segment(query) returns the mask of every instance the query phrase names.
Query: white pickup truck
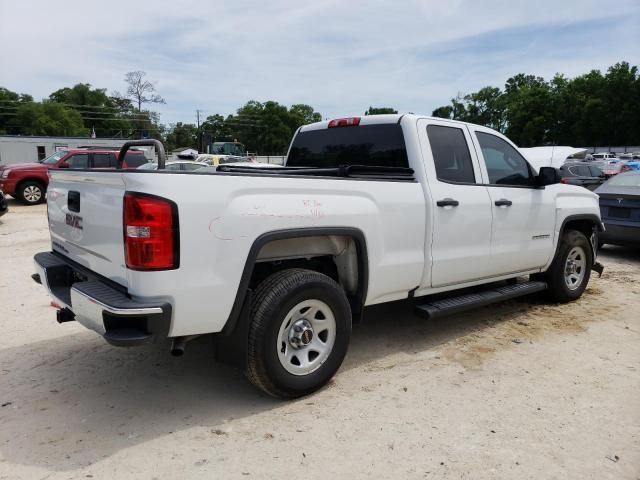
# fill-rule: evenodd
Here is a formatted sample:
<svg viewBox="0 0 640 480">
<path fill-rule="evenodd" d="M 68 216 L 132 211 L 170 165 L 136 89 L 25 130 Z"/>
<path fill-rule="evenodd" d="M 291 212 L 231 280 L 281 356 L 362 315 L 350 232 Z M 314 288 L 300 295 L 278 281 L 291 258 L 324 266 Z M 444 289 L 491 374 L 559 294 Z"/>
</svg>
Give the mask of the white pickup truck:
<svg viewBox="0 0 640 480">
<path fill-rule="evenodd" d="M 255 385 L 276 397 L 297 397 L 317 390 L 334 376 L 347 352 L 352 324 L 360 321 L 365 306 L 415 297 L 416 313 L 432 318 L 543 290 L 556 302 L 566 302 L 580 298 L 593 270 L 603 269 L 595 260 L 598 230 L 602 230 L 597 196 L 584 188 L 560 184 L 556 169 L 545 167 L 536 172 L 508 139 L 487 127 L 409 114 L 343 118 L 303 126 L 295 133 L 284 168 L 221 166 L 194 172 L 166 171 L 163 147 L 157 143 L 159 170 L 52 170 L 48 194 L 48 215 L 53 251 L 36 254 L 34 279 L 46 288 L 58 306 L 58 322 L 74 320 L 95 331 L 113 345 L 128 346 L 170 339 L 174 355 L 183 353 L 186 341 L 203 334 L 215 334 L 217 358 L 240 365 Z M 121 159 L 129 146 L 150 144 L 143 140 L 124 145 Z"/>
</svg>

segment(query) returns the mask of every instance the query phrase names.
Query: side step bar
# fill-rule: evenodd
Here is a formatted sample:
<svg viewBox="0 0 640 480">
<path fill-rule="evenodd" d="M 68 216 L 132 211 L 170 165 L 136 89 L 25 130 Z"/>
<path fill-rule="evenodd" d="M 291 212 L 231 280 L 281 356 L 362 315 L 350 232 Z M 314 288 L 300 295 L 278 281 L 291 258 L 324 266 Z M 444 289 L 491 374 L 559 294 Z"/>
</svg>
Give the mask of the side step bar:
<svg viewBox="0 0 640 480">
<path fill-rule="evenodd" d="M 439 300 L 435 300 L 416 307 L 415 312 L 418 316 L 430 319 L 437 318 L 462 312 L 479 307 L 506 300 L 546 290 L 547 284 L 541 281 L 530 281 L 527 282 L 499 287 L 475 293 L 471 293 Z"/>
</svg>

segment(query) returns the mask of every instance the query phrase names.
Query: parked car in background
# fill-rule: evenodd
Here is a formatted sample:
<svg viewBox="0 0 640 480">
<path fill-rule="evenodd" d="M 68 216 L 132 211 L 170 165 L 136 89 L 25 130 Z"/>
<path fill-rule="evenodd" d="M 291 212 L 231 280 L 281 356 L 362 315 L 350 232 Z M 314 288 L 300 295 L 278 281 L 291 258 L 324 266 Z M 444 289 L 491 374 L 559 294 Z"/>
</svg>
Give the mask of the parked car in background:
<svg viewBox="0 0 640 480">
<path fill-rule="evenodd" d="M 2 191 L 0 189 L 0 217 L 7 213 L 8 211 L 8 203 L 6 197 Z"/>
<path fill-rule="evenodd" d="M 584 162 L 567 162 L 559 170 L 562 178 L 561 183 L 581 186 L 593 191 L 605 181 L 606 177 L 602 170 L 596 166 L 588 164 Z"/>
<path fill-rule="evenodd" d="M 600 196 L 599 200 L 602 219 L 606 230 L 598 235 L 599 246 L 605 243 L 640 247 L 640 171 L 631 171 L 615 176 L 594 191 Z"/>
<path fill-rule="evenodd" d="M 600 167 L 603 172 L 607 178 L 609 178 L 618 174 L 626 172 L 631 170 L 626 161 L 617 160 L 614 162 L 610 162 Z"/>
<path fill-rule="evenodd" d="M 629 167 L 630 170 L 640 170 L 640 160 L 631 160 L 625 162 L 627 167 Z"/>
<path fill-rule="evenodd" d="M 177 161 L 167 162 L 165 166 L 165 170 L 174 171 L 193 171 L 207 166 L 195 161 L 183 160 L 179 160 Z M 157 170 L 158 166 L 157 162 L 148 162 L 136 168 L 142 170 Z"/>
<path fill-rule="evenodd" d="M 239 162 L 255 162 L 249 157 L 244 156 L 228 155 L 201 154 L 197 157 L 196 161 L 205 164 L 209 166 L 216 166 L 224 164 Z"/>
<path fill-rule="evenodd" d="M 38 163 L 30 163 L 0 166 L 0 188 L 5 193 L 28 205 L 40 203 L 44 200 L 49 180 L 48 171 L 54 169 L 115 169 L 117 161 L 118 149 L 79 148 L 59 151 Z M 128 152 L 123 164 L 124 168 L 135 168 L 147 162 L 144 152 L 139 150 L 133 150 Z"/>
<path fill-rule="evenodd" d="M 615 159 L 617 158 L 615 154 L 613 153 L 607 152 L 605 153 L 595 153 L 591 155 L 594 160 L 608 160 Z"/>
</svg>

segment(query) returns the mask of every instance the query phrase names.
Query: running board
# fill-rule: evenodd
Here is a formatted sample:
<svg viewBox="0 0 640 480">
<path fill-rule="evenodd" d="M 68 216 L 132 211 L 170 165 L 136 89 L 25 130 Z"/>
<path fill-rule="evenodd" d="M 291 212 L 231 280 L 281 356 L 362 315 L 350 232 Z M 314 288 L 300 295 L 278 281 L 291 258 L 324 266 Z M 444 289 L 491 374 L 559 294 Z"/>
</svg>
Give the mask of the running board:
<svg viewBox="0 0 640 480">
<path fill-rule="evenodd" d="M 511 299 L 530 294 L 546 290 L 547 284 L 541 281 L 530 281 L 527 282 L 499 287 L 491 289 L 433 301 L 422 305 L 416 306 L 415 313 L 422 317 L 430 319 L 437 318 L 462 312 L 494 303 Z"/>
</svg>

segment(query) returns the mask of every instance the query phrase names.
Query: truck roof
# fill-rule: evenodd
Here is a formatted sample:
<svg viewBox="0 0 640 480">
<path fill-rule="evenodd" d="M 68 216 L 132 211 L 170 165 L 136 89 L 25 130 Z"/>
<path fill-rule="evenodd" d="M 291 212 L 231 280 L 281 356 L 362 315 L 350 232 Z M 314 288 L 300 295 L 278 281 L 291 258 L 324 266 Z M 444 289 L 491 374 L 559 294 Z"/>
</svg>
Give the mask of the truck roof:
<svg viewBox="0 0 640 480">
<path fill-rule="evenodd" d="M 426 119 L 432 119 L 460 124 L 465 124 L 465 122 L 443 118 L 432 117 L 432 116 L 409 113 L 405 114 L 393 114 L 371 115 L 336 117 L 336 119 L 345 118 L 359 118 L 359 125 L 391 124 L 400 122 L 401 118 L 406 118 L 415 120 L 423 118 Z M 302 126 L 299 131 L 302 132 L 329 128 L 328 127 L 329 123 L 334 119 L 331 119 Z"/>
</svg>

